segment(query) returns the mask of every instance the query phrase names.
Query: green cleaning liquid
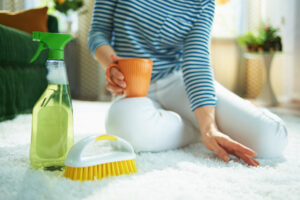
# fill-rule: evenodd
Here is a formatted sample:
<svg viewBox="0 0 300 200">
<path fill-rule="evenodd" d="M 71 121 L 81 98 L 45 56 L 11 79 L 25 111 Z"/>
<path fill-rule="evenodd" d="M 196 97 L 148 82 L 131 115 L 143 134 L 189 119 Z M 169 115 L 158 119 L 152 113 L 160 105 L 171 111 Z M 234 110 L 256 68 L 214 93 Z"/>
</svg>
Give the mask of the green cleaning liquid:
<svg viewBox="0 0 300 200">
<path fill-rule="evenodd" d="M 32 131 L 31 139 L 30 158 L 31 164 L 33 168 L 37 168 L 56 169 L 63 166 L 69 150 L 74 143 L 73 132 L 73 117 L 72 106 L 66 72 L 64 62 L 61 60 L 48 60 L 47 62 L 48 76 L 47 74 L 48 86 L 33 108 Z"/>
</svg>

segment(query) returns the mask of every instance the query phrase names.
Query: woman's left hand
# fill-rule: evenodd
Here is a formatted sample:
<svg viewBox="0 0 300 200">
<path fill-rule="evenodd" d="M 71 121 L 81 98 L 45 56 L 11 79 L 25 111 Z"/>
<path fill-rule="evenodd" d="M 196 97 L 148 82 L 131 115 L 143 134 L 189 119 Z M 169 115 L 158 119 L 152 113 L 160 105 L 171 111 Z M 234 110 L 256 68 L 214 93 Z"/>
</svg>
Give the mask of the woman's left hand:
<svg viewBox="0 0 300 200">
<path fill-rule="evenodd" d="M 224 134 L 221 132 L 214 126 L 214 127 L 210 129 L 204 133 L 200 134 L 202 135 L 202 141 L 208 149 L 209 149 L 215 152 L 218 156 L 220 158 L 226 162 L 230 160 L 229 154 L 231 154 L 243 160 L 248 164 L 252 166 L 258 166 L 259 162 L 252 157 L 257 155 L 254 151 L 247 147 L 230 138 L 229 136 Z"/>
<path fill-rule="evenodd" d="M 230 159 L 229 154 L 235 155 L 235 156 L 244 160 L 248 164 L 252 166 L 258 166 L 259 162 L 254 159 L 253 156 L 256 156 L 256 152 L 245 146 L 235 141 L 227 135 L 223 133 L 218 129 L 215 118 L 215 106 L 204 106 L 197 108 L 194 112 L 196 117 L 198 121 L 201 134 L 202 138 L 202 141 L 208 149 L 214 151 L 223 161 L 228 162 Z"/>
</svg>

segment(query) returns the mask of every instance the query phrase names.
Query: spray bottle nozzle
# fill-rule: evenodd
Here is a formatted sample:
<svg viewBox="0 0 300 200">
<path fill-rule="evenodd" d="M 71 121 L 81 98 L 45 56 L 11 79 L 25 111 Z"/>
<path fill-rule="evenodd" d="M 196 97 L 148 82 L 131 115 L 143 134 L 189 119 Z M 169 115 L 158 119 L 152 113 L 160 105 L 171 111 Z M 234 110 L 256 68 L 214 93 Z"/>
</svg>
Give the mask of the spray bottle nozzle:
<svg viewBox="0 0 300 200">
<path fill-rule="evenodd" d="M 73 36 L 69 34 L 50 33 L 40 32 L 33 32 L 33 41 L 39 41 L 40 43 L 38 48 L 34 56 L 31 60 L 30 62 L 34 62 L 38 57 L 43 50 L 48 49 L 49 49 L 48 59 L 63 60 L 64 58 L 64 50 L 65 46 L 69 41 L 73 39 Z"/>
<path fill-rule="evenodd" d="M 48 48 L 46 44 L 42 43 L 40 43 L 38 48 L 34 56 L 31 60 L 30 62 L 32 63 L 33 62 L 36 60 L 42 51 Z"/>
<path fill-rule="evenodd" d="M 34 42 L 35 41 L 40 41 L 40 32 L 33 32 L 32 37 Z"/>
</svg>

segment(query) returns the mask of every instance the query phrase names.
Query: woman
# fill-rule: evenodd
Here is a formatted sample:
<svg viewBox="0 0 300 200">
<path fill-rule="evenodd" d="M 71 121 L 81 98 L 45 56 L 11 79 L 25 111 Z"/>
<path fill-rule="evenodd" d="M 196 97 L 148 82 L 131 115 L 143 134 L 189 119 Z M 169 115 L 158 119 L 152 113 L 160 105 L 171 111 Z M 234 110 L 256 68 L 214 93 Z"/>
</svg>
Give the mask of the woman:
<svg viewBox="0 0 300 200">
<path fill-rule="evenodd" d="M 213 72 L 210 62 L 210 32 L 214 14 L 214 0 L 130 0 L 126 1 L 118 0 L 96 0 L 89 37 L 89 46 L 92 53 L 101 65 L 106 68 L 110 64 L 120 58 L 150 58 L 154 60 L 151 82 L 148 97 L 120 99 L 112 104 L 107 117 L 106 128 L 108 133 L 118 135 L 129 141 L 134 146 L 136 151 L 161 151 L 180 147 L 201 140 L 207 148 L 215 152 L 223 161 L 228 162 L 231 154 L 236 156 L 252 166 L 258 166 L 259 162 L 253 157 L 275 157 L 280 156 L 287 143 L 287 132 L 283 121 L 275 115 L 266 110 L 258 108 L 227 90 L 214 80 Z M 116 68 L 112 68 L 110 72 L 112 79 L 117 86 L 107 81 L 107 89 L 117 95 L 122 95 L 126 85 L 123 74 Z"/>
</svg>

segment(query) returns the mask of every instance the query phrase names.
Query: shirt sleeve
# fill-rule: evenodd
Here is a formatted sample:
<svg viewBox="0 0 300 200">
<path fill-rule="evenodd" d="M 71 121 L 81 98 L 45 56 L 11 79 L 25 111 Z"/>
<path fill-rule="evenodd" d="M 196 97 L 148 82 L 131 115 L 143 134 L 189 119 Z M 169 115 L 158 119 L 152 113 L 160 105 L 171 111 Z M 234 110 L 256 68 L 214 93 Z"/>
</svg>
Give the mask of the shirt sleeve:
<svg viewBox="0 0 300 200">
<path fill-rule="evenodd" d="M 95 0 L 95 1 L 92 20 L 90 28 L 89 33 L 88 45 L 91 52 L 94 55 L 96 48 L 102 45 L 111 43 L 112 34 L 113 22 L 113 17 L 114 11 L 116 4 L 116 0 Z"/>
<path fill-rule="evenodd" d="M 214 81 L 214 76 L 210 61 L 210 35 L 212 23 L 213 22 L 215 5 L 213 0 L 206 0 L 206 3 L 203 3 L 200 14 L 197 19 L 194 23 L 193 27 L 189 34 L 186 38 L 184 42 L 183 59 L 182 69 L 184 82 L 188 98 L 189 98 L 191 111 L 193 111 L 197 108 L 208 105 L 212 105 L 215 106 L 217 100 L 215 92 Z"/>
</svg>

